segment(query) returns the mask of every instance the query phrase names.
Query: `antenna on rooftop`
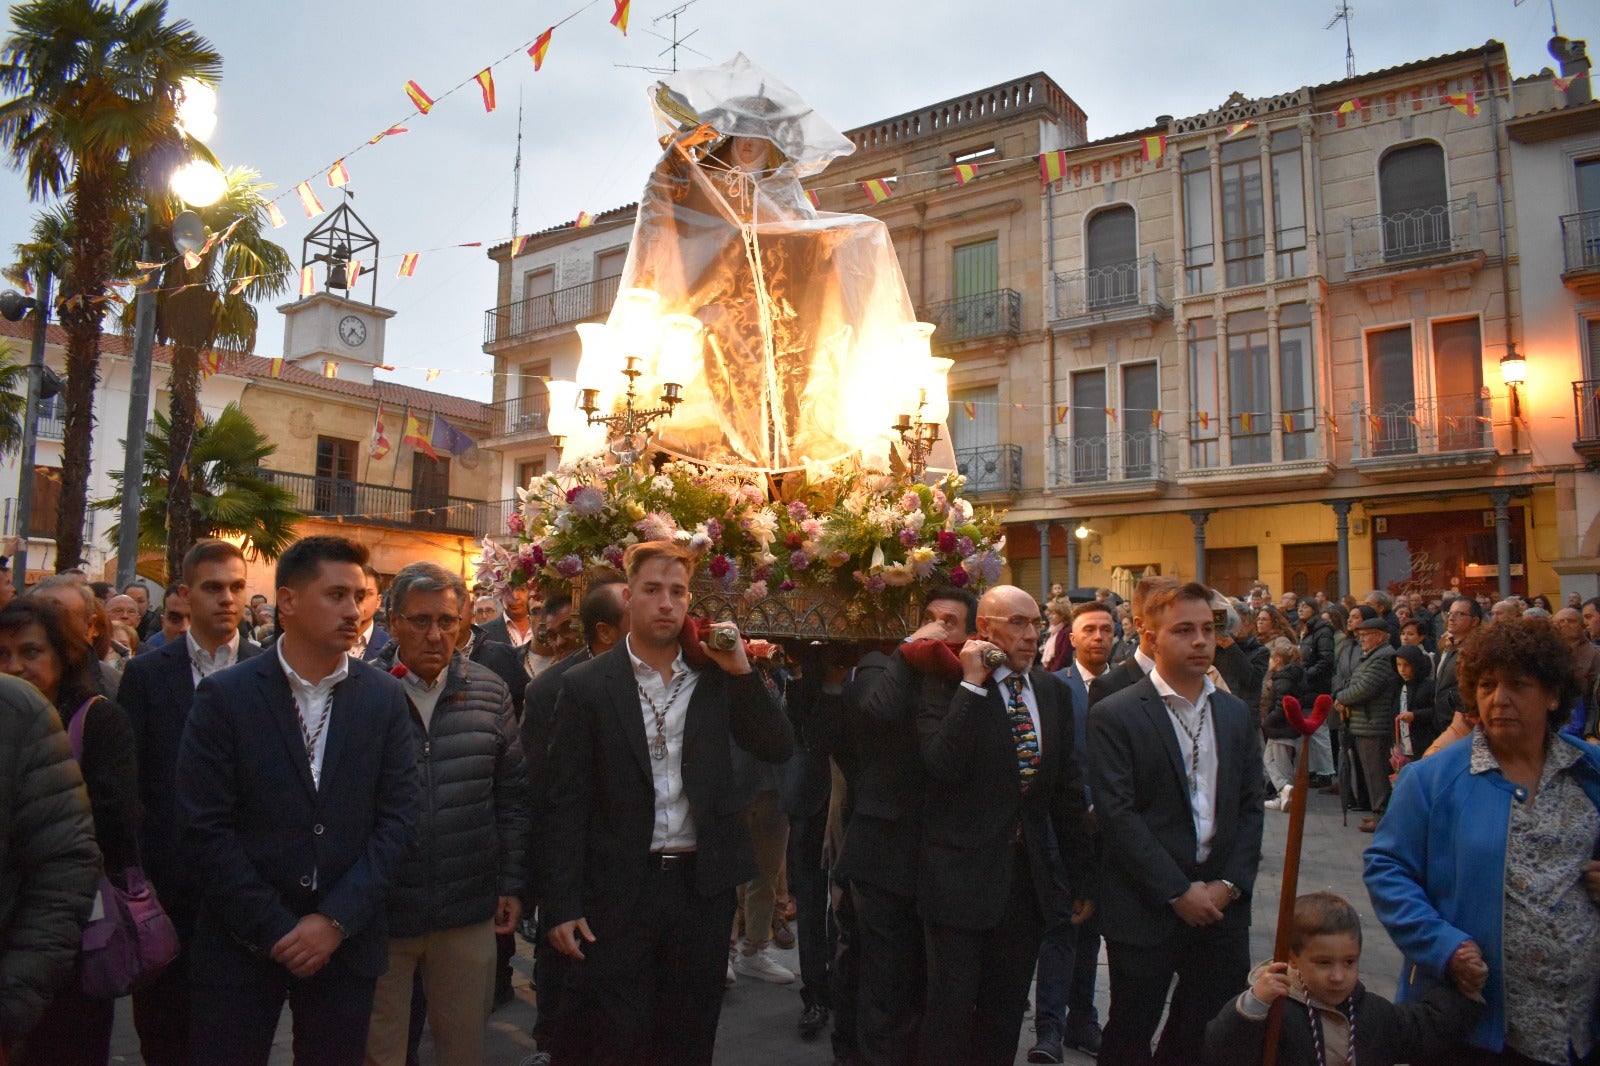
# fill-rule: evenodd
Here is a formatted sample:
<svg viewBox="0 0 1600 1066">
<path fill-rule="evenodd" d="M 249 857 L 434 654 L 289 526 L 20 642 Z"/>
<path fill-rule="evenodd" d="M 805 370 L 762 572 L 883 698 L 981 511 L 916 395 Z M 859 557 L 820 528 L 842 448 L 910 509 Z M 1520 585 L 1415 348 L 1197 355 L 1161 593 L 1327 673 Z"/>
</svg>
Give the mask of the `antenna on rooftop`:
<svg viewBox="0 0 1600 1066">
<path fill-rule="evenodd" d="M 672 74 L 678 71 L 678 52 L 680 48 L 710 61 L 711 57 L 689 46 L 685 42 L 699 32 L 698 28 L 680 37 L 678 31 L 678 17 L 699 0 L 687 0 L 683 4 L 652 20 L 652 25 L 657 25 L 670 19 L 672 26 L 670 37 L 648 28 L 645 32 L 667 43 L 667 47 L 657 54 L 661 57 L 670 54 L 670 68 L 664 68 L 619 64 L 615 66 L 631 69 L 638 69 L 657 74 Z"/>
<path fill-rule="evenodd" d="M 1326 31 L 1343 21 L 1346 39 L 1346 77 L 1354 77 L 1356 73 L 1355 60 L 1350 28 L 1353 12 L 1347 0 L 1342 0 L 1329 23 L 1325 27 Z"/>
<path fill-rule="evenodd" d="M 511 233 L 514 238 L 519 235 L 519 217 L 520 183 L 522 167 L 522 126 L 523 110 L 521 89 L 519 86 L 519 103 L 518 114 L 517 143 L 513 173 L 514 189 L 511 216 Z"/>
</svg>

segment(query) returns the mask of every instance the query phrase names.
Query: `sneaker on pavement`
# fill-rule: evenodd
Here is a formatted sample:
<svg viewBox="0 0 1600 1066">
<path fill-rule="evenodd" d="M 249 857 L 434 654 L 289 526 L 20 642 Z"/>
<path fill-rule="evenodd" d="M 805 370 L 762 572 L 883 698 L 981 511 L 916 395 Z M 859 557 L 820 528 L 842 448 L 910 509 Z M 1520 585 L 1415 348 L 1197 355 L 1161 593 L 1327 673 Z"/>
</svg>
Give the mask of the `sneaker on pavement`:
<svg viewBox="0 0 1600 1066">
<path fill-rule="evenodd" d="M 732 968 L 734 973 L 755 978 L 776 984 L 789 984 L 795 980 L 795 974 L 772 957 L 769 948 L 764 948 L 759 951 L 752 953 L 739 952 L 735 955 Z"/>
</svg>

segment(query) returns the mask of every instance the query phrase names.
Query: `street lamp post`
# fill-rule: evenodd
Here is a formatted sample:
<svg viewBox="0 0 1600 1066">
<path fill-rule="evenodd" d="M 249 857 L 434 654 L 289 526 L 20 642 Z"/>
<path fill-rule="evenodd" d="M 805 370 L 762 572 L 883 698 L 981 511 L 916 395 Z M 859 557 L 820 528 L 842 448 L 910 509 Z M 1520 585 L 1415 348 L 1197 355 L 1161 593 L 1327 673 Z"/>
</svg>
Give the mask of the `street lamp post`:
<svg viewBox="0 0 1600 1066">
<path fill-rule="evenodd" d="M 34 325 L 28 370 L 18 488 L 17 525 L 18 546 L 12 565 L 14 586 L 18 595 L 25 594 L 31 532 L 31 516 L 38 422 L 38 407 L 41 395 L 52 281 L 50 273 L 44 273 L 39 284 L 39 294 L 32 302 Z"/>
</svg>

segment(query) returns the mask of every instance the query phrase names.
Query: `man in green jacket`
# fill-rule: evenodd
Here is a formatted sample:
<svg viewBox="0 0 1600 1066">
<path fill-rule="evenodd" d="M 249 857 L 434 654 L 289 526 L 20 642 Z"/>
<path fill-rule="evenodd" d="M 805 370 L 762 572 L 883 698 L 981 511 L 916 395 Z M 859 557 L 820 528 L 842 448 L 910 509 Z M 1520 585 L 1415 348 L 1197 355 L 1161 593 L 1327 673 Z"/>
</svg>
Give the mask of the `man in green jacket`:
<svg viewBox="0 0 1600 1066">
<path fill-rule="evenodd" d="M 1372 813 L 1360 823 L 1361 832 L 1373 832 L 1382 816 L 1390 794 L 1388 751 L 1391 744 L 1401 682 L 1394 664 L 1396 652 L 1388 643 L 1389 630 L 1381 619 L 1371 618 L 1358 624 L 1354 631 L 1363 652 L 1348 682 L 1334 691 L 1335 708 L 1346 720 L 1347 734 L 1354 743 L 1372 806 Z"/>
</svg>

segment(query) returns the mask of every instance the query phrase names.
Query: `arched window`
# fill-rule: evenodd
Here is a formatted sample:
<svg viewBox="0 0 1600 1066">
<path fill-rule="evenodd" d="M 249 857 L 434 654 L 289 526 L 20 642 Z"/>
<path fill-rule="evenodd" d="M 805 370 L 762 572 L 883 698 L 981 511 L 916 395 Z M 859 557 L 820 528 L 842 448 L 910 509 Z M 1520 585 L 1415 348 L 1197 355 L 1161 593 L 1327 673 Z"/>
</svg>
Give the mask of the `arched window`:
<svg viewBox="0 0 1600 1066">
<path fill-rule="evenodd" d="M 1101 210 L 1090 216 L 1087 222 L 1086 237 L 1088 269 L 1085 280 L 1087 306 L 1093 310 L 1138 302 L 1140 290 L 1138 274 L 1136 216 L 1132 207 L 1122 205 Z"/>
<path fill-rule="evenodd" d="M 1444 152 L 1441 146 L 1432 142 L 1421 142 L 1393 149 L 1383 156 L 1379 165 L 1379 188 L 1383 227 L 1384 259 L 1388 261 L 1431 255 L 1451 249 L 1451 236 Z"/>
</svg>

